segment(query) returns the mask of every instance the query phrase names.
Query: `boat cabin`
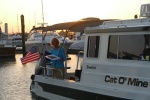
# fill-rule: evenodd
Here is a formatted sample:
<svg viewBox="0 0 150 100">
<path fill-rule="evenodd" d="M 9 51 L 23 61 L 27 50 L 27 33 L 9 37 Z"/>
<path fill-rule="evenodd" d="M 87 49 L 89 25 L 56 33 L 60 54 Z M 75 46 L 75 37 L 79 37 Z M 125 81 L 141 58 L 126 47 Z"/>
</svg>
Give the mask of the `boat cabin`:
<svg viewBox="0 0 150 100">
<path fill-rule="evenodd" d="M 149 74 L 150 66 L 150 18 L 141 18 L 137 19 L 125 20 L 120 20 L 104 22 L 102 25 L 95 27 L 89 27 L 85 28 L 84 32 L 86 33 L 85 41 L 84 56 L 81 70 L 80 83 L 100 88 L 103 88 L 114 91 L 116 90 L 121 92 L 122 93 L 129 92 L 125 95 L 136 95 L 138 99 L 139 98 L 144 97 L 150 97 L 150 72 Z M 136 97 L 131 97 L 129 96 L 128 98 L 137 100 Z M 126 96 L 120 95 L 124 98 L 126 98 Z"/>
<path fill-rule="evenodd" d="M 108 88 L 131 90 L 135 92 L 136 92 L 138 88 L 140 92 L 146 92 L 150 91 L 150 73 L 149 75 L 150 65 L 150 19 L 135 19 L 131 20 L 117 21 L 106 22 L 102 25 L 97 27 L 90 27 L 85 29 L 86 37 L 84 56 L 83 66 L 81 76 L 81 82 L 88 84 L 99 86 L 103 86 Z"/>
</svg>

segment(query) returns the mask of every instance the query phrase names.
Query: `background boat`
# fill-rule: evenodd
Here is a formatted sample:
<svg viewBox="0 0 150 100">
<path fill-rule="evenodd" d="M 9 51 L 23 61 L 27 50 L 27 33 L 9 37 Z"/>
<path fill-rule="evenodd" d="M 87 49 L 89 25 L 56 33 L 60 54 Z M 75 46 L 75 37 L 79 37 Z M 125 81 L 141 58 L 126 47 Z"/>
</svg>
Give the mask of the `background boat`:
<svg viewBox="0 0 150 100">
<path fill-rule="evenodd" d="M 52 31 L 52 32 L 45 33 L 44 36 L 44 40 L 43 38 L 43 34 L 39 32 L 35 31 L 37 30 L 32 30 L 30 33 L 28 38 L 26 42 L 25 41 L 26 52 L 30 52 L 28 51 L 32 48 L 30 47 L 37 46 L 40 53 L 42 52 L 42 48 L 46 50 L 47 51 L 49 51 L 52 47 L 50 45 L 50 41 L 54 38 L 58 38 L 60 42 L 60 45 L 64 44 L 63 45 L 64 49 L 67 51 L 69 47 L 73 42 L 72 40 L 71 40 L 67 37 L 60 36 L 57 32 Z M 46 48 L 43 48 L 43 43 L 45 45 L 44 47 Z"/>
<path fill-rule="evenodd" d="M 75 36 L 75 40 L 74 38 L 75 42 L 74 43 L 70 45 L 69 50 L 70 52 L 68 53 L 76 53 L 80 51 L 83 51 L 84 49 L 84 45 L 85 33 L 76 32 Z"/>
<path fill-rule="evenodd" d="M 16 45 L 16 47 L 22 47 L 22 36 L 18 34 L 12 34 L 8 36 L 8 39 L 12 45 Z"/>
<path fill-rule="evenodd" d="M 16 47 L 5 45 L 4 46 L 0 46 L 0 57 L 15 57 L 16 49 Z"/>
<path fill-rule="evenodd" d="M 16 45 L 10 44 L 8 42 L 8 34 L 2 32 L 0 27 L 0 57 L 15 57 L 16 49 Z"/>
</svg>

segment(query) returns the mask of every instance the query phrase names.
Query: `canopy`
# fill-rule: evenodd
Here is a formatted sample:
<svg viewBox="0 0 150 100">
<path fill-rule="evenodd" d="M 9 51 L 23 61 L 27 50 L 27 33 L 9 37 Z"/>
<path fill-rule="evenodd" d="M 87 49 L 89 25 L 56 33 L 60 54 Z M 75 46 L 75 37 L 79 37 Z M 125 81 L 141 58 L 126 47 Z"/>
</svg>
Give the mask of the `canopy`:
<svg viewBox="0 0 150 100">
<path fill-rule="evenodd" d="M 67 22 L 55 24 L 50 26 L 44 27 L 38 27 L 31 29 L 34 30 L 32 29 L 39 30 L 49 31 L 60 30 L 69 30 L 75 32 L 83 32 L 85 27 L 92 27 L 101 25 L 104 21 L 109 21 L 113 19 L 100 20 L 99 18 L 92 17 L 88 17 L 90 18 L 85 18 L 78 21 Z"/>
<path fill-rule="evenodd" d="M 105 21 L 111 21 L 109 20 L 102 20 L 98 19 L 100 20 L 81 20 L 72 22 L 68 22 L 56 24 L 49 26 L 46 27 L 45 30 L 46 31 L 61 30 L 68 30 L 76 32 L 80 32 L 84 31 L 84 28 L 87 27 L 99 26 L 100 25 Z"/>
</svg>

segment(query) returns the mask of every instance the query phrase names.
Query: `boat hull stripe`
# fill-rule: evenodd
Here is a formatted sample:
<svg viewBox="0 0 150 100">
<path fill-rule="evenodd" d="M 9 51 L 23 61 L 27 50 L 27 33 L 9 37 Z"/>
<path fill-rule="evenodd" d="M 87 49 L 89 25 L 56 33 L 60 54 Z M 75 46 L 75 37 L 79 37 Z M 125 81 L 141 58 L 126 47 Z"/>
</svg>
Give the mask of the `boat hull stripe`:
<svg viewBox="0 0 150 100">
<path fill-rule="evenodd" d="M 37 83 L 42 87 L 44 92 L 46 92 L 54 94 L 59 95 L 70 98 L 80 100 L 130 100 L 128 99 L 127 99 L 115 97 L 105 95 L 94 93 L 89 92 L 81 90 L 73 89 L 65 87 L 59 86 L 48 84 L 43 83 L 39 82 Z"/>
</svg>

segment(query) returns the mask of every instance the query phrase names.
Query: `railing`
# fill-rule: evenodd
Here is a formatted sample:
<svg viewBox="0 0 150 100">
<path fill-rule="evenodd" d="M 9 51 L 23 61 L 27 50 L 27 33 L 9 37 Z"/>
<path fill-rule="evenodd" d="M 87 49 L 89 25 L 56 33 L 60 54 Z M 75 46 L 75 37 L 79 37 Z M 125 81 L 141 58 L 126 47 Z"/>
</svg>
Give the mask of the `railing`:
<svg viewBox="0 0 150 100">
<path fill-rule="evenodd" d="M 78 70 L 79 60 L 80 55 L 84 53 L 83 51 L 79 51 L 78 53 L 78 57 L 77 62 L 76 70 Z"/>
</svg>

